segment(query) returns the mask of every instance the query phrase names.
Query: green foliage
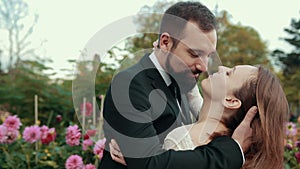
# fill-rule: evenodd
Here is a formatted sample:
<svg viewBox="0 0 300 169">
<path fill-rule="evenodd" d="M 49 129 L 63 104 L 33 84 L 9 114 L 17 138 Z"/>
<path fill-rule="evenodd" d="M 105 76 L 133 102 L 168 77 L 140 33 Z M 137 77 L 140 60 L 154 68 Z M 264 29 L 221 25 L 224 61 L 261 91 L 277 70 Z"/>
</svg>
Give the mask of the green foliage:
<svg viewBox="0 0 300 169">
<path fill-rule="evenodd" d="M 277 65 L 281 67 L 283 72 L 283 76 L 282 74 L 281 79 L 284 83 L 283 86 L 289 102 L 291 103 L 292 111 L 295 111 L 295 109 L 300 107 L 300 91 L 299 93 L 300 85 L 300 19 L 296 20 L 297 19 L 292 19 L 291 21 L 290 28 L 288 28 L 284 29 L 285 32 L 289 34 L 289 36 L 285 38 L 282 39 L 293 47 L 293 49 L 289 52 L 284 52 L 283 50 L 277 49 L 273 51 L 272 56 L 276 59 L 277 63 Z"/>
<path fill-rule="evenodd" d="M 220 56 L 221 61 L 224 65 L 232 67 L 236 65 L 250 64 L 251 65 L 262 64 L 270 68 L 271 68 L 270 62 L 267 57 L 268 51 L 267 53 L 266 43 L 262 41 L 257 31 L 253 28 L 247 26 L 243 26 L 240 24 L 234 24 L 230 22 L 227 11 L 222 11 L 217 18 L 219 26 L 218 32 L 218 43 L 217 50 Z"/>
<path fill-rule="evenodd" d="M 20 61 L 19 66 L 12 69 L 7 73 L 0 74 L 1 79 L 0 94 L 0 105 L 2 110 L 8 111 L 18 115 L 22 119 L 24 124 L 33 124 L 34 110 L 34 96 L 37 95 L 38 97 L 38 102 L 39 120 L 43 123 L 47 123 L 49 119 L 49 116 L 52 112 L 54 117 L 60 113 L 64 118 L 68 119 L 72 119 L 73 115 L 69 113 L 72 112 L 72 107 L 71 90 L 63 87 L 64 86 L 54 82 L 50 79 L 48 75 L 42 73 L 49 69 L 42 62 L 36 61 L 26 61 Z M 55 121 L 50 121 L 50 123 L 55 123 Z"/>
<path fill-rule="evenodd" d="M 89 163 L 97 165 L 99 163 L 99 159 L 97 157 L 93 152 L 93 147 L 88 146 L 87 150 L 83 150 L 81 144 L 77 146 L 71 146 L 66 144 L 65 134 L 66 128 L 64 127 L 64 123 L 59 123 L 56 128 L 57 132 L 57 136 L 54 142 L 50 142 L 48 145 L 42 144 L 39 140 L 37 143 L 37 150 L 36 147 L 36 143 L 30 143 L 26 142 L 21 138 L 10 144 L 0 144 L 0 169 L 19 169 L 23 168 L 32 169 L 61 169 L 65 168 L 65 164 L 68 157 L 72 155 L 76 154 L 82 157 L 85 165 Z M 67 125 L 73 125 L 71 123 Z"/>
<path fill-rule="evenodd" d="M 299 165 L 295 157 L 295 153 L 297 153 L 299 151 L 298 148 L 290 148 L 292 149 L 285 147 L 284 155 L 285 165 L 285 169 L 298 169 Z"/>
<path fill-rule="evenodd" d="M 28 22 L 30 18 L 28 4 L 23 0 L 0 0 L 0 27 L 1 31 L 7 32 L 7 37 L 2 37 L 7 39 L 7 44 L 1 44 L 0 49 L 0 58 L 8 58 L 8 63 L 0 63 L 0 80 L 1 84 L 0 89 L 0 110 L 4 111 L 8 111 L 21 117 L 24 124 L 33 124 L 34 116 L 34 96 L 37 95 L 39 99 L 38 101 L 39 119 L 41 123 L 55 123 L 49 115 L 55 116 L 61 114 L 64 119 L 73 120 L 74 115 L 72 107 L 71 89 L 68 80 L 62 81 L 58 81 L 50 79 L 51 74 L 45 74 L 45 72 L 52 69 L 44 65 L 50 60 L 46 60 L 36 54 L 36 50 L 32 47 L 29 38 L 33 31 L 38 19 L 38 15 L 35 15 L 32 22 Z"/>
<path fill-rule="evenodd" d="M 152 49 L 152 43 L 159 38 L 159 34 L 160 21 L 165 10 L 170 6 L 176 2 L 157 1 L 152 7 L 148 6 L 143 6 L 140 10 L 136 17 L 135 16 L 134 23 L 135 23 L 137 28 L 137 32 L 140 32 L 141 34 L 129 40 L 126 47 L 131 51 L 129 52 L 136 52 L 137 50 L 146 49 Z"/>
<path fill-rule="evenodd" d="M 73 80 L 72 87 L 73 97 L 73 101 L 76 102 L 75 105 L 81 105 L 84 98 L 88 99 L 85 101 L 93 103 L 93 97 L 91 96 L 96 96 L 97 101 L 99 101 L 98 96 L 105 94 L 106 91 L 111 81 L 113 75 L 117 66 L 116 65 L 103 62 L 100 63 L 100 56 L 96 54 L 93 60 L 85 60 L 76 62 L 77 68 L 76 72 L 75 77 Z M 114 59 L 115 59 L 115 62 L 118 62 L 117 57 L 113 55 L 112 51 L 109 56 Z"/>
<path fill-rule="evenodd" d="M 300 120 L 293 122 L 292 121 L 288 122 L 285 126 L 286 134 L 285 140 L 284 155 L 284 159 L 285 169 L 298 169 L 300 166 L 300 156 L 299 158 L 300 150 L 300 143 L 299 145 L 300 136 L 298 130 L 299 132 L 300 123 L 299 125 Z"/>
<path fill-rule="evenodd" d="M 218 35 L 218 43 L 217 50 L 219 54 L 223 64 L 227 66 L 232 66 L 240 64 L 249 64 L 253 65 L 258 64 L 263 64 L 270 68 L 272 67 L 267 57 L 268 53 L 266 46 L 266 43 L 262 41 L 257 31 L 250 27 L 244 26 L 240 24 L 234 24 L 229 20 L 227 11 L 223 11 L 218 15 L 216 16 L 219 24 Z M 159 32 L 159 25 L 161 17 L 161 13 L 174 2 L 167 2 L 159 1 L 151 7 L 146 6 L 141 9 L 140 12 L 136 18 L 135 22 L 139 32 Z M 126 46 L 126 50 L 133 53 L 143 49 L 151 49 L 147 51 L 151 51 L 153 42 L 158 39 L 158 34 L 143 33 L 133 38 L 128 40 Z M 138 57 L 133 59 L 138 60 Z"/>
</svg>

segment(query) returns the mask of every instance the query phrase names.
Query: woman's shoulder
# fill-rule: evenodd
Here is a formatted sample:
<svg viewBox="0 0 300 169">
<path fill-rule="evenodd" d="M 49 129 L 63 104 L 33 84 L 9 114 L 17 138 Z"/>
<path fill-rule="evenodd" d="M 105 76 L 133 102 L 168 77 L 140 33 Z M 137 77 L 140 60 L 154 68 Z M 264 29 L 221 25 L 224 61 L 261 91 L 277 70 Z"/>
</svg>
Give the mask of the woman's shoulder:
<svg viewBox="0 0 300 169">
<path fill-rule="evenodd" d="M 168 135 L 169 136 L 184 137 L 188 134 L 189 134 L 190 129 L 192 128 L 193 124 L 189 124 L 191 125 L 184 125 L 176 128 L 171 131 Z"/>
</svg>

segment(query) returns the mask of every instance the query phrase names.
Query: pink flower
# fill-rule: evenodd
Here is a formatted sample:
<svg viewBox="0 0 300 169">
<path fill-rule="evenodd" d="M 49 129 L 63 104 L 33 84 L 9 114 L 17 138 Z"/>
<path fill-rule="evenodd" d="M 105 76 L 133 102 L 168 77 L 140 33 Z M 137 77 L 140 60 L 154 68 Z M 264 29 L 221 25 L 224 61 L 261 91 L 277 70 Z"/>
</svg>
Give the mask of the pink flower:
<svg viewBox="0 0 300 169">
<path fill-rule="evenodd" d="M 2 125 L 0 125 L 0 141 L 1 145 L 3 142 L 4 144 L 7 138 L 7 130 L 6 126 Z"/>
<path fill-rule="evenodd" d="M 77 125 L 73 125 L 75 126 L 70 126 L 67 128 L 66 135 L 66 143 L 71 146 L 79 145 L 80 143 L 81 134 L 79 129 Z"/>
<path fill-rule="evenodd" d="M 87 150 L 88 148 L 88 146 L 92 146 L 93 145 L 93 141 L 90 139 L 85 139 L 82 144 L 82 148 L 83 150 Z"/>
<path fill-rule="evenodd" d="M 91 115 L 93 111 L 93 106 L 90 102 L 86 102 L 85 107 L 85 115 L 87 116 L 91 116 Z M 80 107 L 81 111 L 81 114 L 84 114 L 83 110 L 84 112 L 84 107 L 83 103 Z"/>
<path fill-rule="evenodd" d="M 297 128 L 295 123 L 291 122 L 287 122 L 289 123 L 286 123 L 286 135 L 291 136 L 295 136 L 297 132 Z"/>
<path fill-rule="evenodd" d="M 83 169 L 96 169 L 96 166 L 92 164 L 89 164 L 85 165 Z"/>
<path fill-rule="evenodd" d="M 50 130 L 47 126 L 43 125 L 40 129 L 41 133 L 41 142 L 44 144 L 48 144 L 53 141 L 54 141 L 56 137 L 56 133 L 55 128 L 50 128 Z"/>
<path fill-rule="evenodd" d="M 83 161 L 81 156 L 77 155 L 71 155 L 66 161 L 65 165 L 66 169 L 82 169 L 83 167 Z"/>
<path fill-rule="evenodd" d="M 96 132 L 96 130 L 87 130 L 86 134 L 84 136 L 84 140 L 89 139 L 91 137 L 95 136 Z"/>
<path fill-rule="evenodd" d="M 97 141 L 94 147 L 93 151 L 96 156 L 97 154 L 97 156 L 100 160 L 103 156 L 103 153 L 105 146 L 106 139 L 105 138 L 101 140 L 99 140 Z"/>
<path fill-rule="evenodd" d="M 17 140 L 17 139 L 19 135 L 19 131 L 15 129 L 8 129 L 7 127 L 6 140 L 5 139 L 4 143 L 10 144 Z"/>
<path fill-rule="evenodd" d="M 95 135 L 97 131 L 93 129 L 94 130 L 91 129 L 89 130 L 87 130 L 87 134 L 91 137 L 95 136 Z"/>
<path fill-rule="evenodd" d="M 44 126 L 40 127 L 41 135 L 43 135 L 47 133 L 49 129 L 47 126 L 43 125 Z"/>
<path fill-rule="evenodd" d="M 300 163 L 300 152 L 296 152 L 298 153 L 295 153 L 295 156 L 298 163 Z"/>
<path fill-rule="evenodd" d="M 22 124 L 20 121 L 20 119 L 15 115 L 13 116 L 9 116 L 5 119 L 4 124 L 8 129 L 11 129 L 18 130 Z"/>
<path fill-rule="evenodd" d="M 23 132 L 23 138 L 26 142 L 33 143 L 39 140 L 41 136 L 40 127 L 38 126 L 29 126 L 31 127 L 26 127 Z"/>
</svg>

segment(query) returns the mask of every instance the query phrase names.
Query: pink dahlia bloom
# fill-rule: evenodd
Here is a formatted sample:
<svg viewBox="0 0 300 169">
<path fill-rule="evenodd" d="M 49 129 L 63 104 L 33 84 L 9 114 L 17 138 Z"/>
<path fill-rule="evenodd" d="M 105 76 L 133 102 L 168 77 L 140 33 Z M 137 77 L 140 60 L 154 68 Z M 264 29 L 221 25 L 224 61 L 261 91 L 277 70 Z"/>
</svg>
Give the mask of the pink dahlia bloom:
<svg viewBox="0 0 300 169">
<path fill-rule="evenodd" d="M 85 139 L 82 144 L 82 148 L 83 150 L 87 150 L 89 146 L 92 146 L 93 144 L 93 140 L 89 139 Z"/>
<path fill-rule="evenodd" d="M 96 166 L 92 164 L 89 164 L 85 165 L 83 169 L 96 169 Z"/>
<path fill-rule="evenodd" d="M 26 127 L 23 132 L 23 138 L 26 142 L 33 143 L 39 140 L 41 136 L 40 127 L 38 126 L 29 126 L 31 127 Z"/>
<path fill-rule="evenodd" d="M 93 111 L 93 107 L 92 103 L 88 102 L 86 102 L 85 107 L 85 114 L 87 116 L 91 116 Z M 83 114 L 84 112 L 83 113 L 84 109 L 84 105 L 83 103 L 80 107 L 81 111 L 81 114 Z"/>
<path fill-rule="evenodd" d="M 89 139 L 91 137 L 95 136 L 96 134 L 96 130 L 92 129 L 88 130 L 87 130 L 86 134 L 84 136 L 84 140 Z"/>
<path fill-rule="evenodd" d="M 20 121 L 20 119 L 15 115 L 13 116 L 9 116 L 5 119 L 4 123 L 4 127 L 5 125 L 8 129 L 17 130 L 18 130 L 22 124 Z"/>
<path fill-rule="evenodd" d="M 2 125 L 0 125 L 0 141 L 1 145 L 3 142 L 4 144 L 7 138 L 7 130 L 6 126 Z"/>
<path fill-rule="evenodd" d="M 87 131 L 87 135 L 89 135 L 91 137 L 95 136 L 95 135 L 97 131 L 98 130 L 92 129 L 88 130 Z"/>
<path fill-rule="evenodd" d="M 81 156 L 77 155 L 72 155 L 66 160 L 65 167 L 67 169 L 82 169 L 83 167 L 83 161 Z"/>
<path fill-rule="evenodd" d="M 103 157 L 103 153 L 105 146 L 106 139 L 105 138 L 101 140 L 99 140 L 97 141 L 94 147 L 93 151 L 96 156 L 100 159 Z"/>
<path fill-rule="evenodd" d="M 67 128 L 66 135 L 66 143 L 71 146 L 79 145 L 80 143 L 81 134 L 80 130 L 77 125 L 73 125 L 75 126 L 70 126 Z"/>
<path fill-rule="evenodd" d="M 5 142 L 4 143 L 10 144 L 14 142 L 18 139 L 19 133 L 19 131 L 15 129 L 7 129 L 6 138 Z"/>
<path fill-rule="evenodd" d="M 56 137 L 56 133 L 55 128 L 50 128 L 50 130 L 47 126 L 43 125 L 40 129 L 41 133 L 41 140 L 42 144 L 48 144 L 53 141 L 54 141 Z"/>
</svg>

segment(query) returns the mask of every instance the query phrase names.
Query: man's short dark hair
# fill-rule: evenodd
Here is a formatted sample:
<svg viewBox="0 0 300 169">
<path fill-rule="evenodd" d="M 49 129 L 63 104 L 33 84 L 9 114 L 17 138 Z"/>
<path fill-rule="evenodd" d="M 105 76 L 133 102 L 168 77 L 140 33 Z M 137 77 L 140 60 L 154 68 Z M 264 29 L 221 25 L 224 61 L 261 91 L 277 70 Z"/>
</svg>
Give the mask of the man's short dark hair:
<svg viewBox="0 0 300 169">
<path fill-rule="evenodd" d="M 160 35 L 164 32 L 168 32 L 172 38 L 174 42 L 173 48 L 177 46 L 179 38 L 187 23 L 187 21 L 192 21 L 196 23 L 203 32 L 209 32 L 212 30 L 216 29 L 217 25 L 215 16 L 214 15 L 207 7 L 203 5 L 199 2 L 178 2 L 166 10 L 162 18 L 160 29 Z"/>
</svg>

